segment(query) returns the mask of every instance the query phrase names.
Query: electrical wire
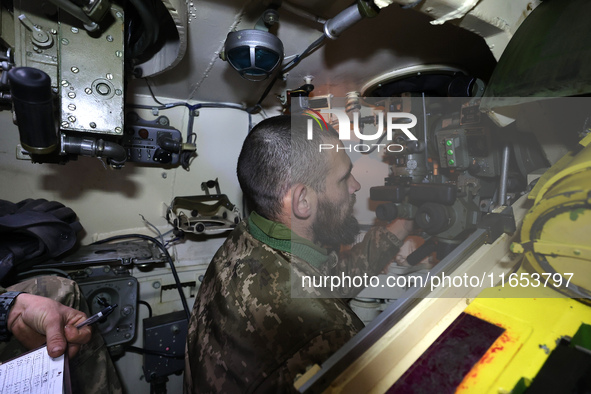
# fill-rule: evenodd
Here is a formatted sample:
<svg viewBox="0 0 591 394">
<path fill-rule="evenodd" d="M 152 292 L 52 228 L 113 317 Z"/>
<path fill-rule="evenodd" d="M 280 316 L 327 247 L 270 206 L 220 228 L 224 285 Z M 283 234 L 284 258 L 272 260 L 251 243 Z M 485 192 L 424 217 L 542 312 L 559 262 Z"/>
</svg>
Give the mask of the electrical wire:
<svg viewBox="0 0 591 394">
<path fill-rule="evenodd" d="M 256 113 L 262 110 L 262 103 L 272 89 L 277 80 L 294 67 L 303 59 L 309 55 L 317 49 L 322 45 L 327 35 L 323 34 L 311 44 L 300 54 L 295 56 L 292 60 L 282 67 L 280 71 L 276 73 L 258 101 L 255 105 L 247 109 L 247 112 L 252 113 Z"/>
<path fill-rule="evenodd" d="M 166 105 L 158 100 L 153 92 L 152 88 L 149 82 L 148 78 L 143 78 L 145 81 L 150 93 L 153 100 L 160 105 Z"/>
<path fill-rule="evenodd" d="M 114 236 L 103 240 L 98 241 L 92 244 L 102 244 L 114 241 L 119 240 L 134 238 L 138 238 L 147 240 L 153 242 L 164 254 L 170 266 L 171 272 L 174 278 L 177 289 L 179 293 L 180 299 L 188 321 L 190 318 L 190 312 L 184 292 L 183 292 L 181 283 L 172 258 L 168 251 L 164 246 L 164 245 L 154 238 L 146 235 L 140 234 L 129 234 L 125 235 Z"/>
<path fill-rule="evenodd" d="M 181 240 L 179 239 L 183 239 L 181 237 L 177 237 L 173 239 L 169 241 L 168 241 L 163 245 L 168 248 L 169 246 L 170 245 L 176 243 L 174 242 Z"/>
<path fill-rule="evenodd" d="M 322 45 L 327 36 L 323 34 L 311 44 L 299 55 L 298 55 L 288 63 L 282 68 L 280 73 L 283 74 L 288 71 L 292 68 L 296 66 L 300 61 L 309 55 L 317 49 Z"/>
<path fill-rule="evenodd" d="M 143 300 L 138 300 L 138 303 L 143 305 L 147 307 L 148 309 L 149 317 L 151 318 L 153 315 L 153 311 L 151 305 L 147 302 Z"/>
<path fill-rule="evenodd" d="M 154 225 L 146 219 L 145 218 L 142 214 L 139 214 L 139 215 L 142 219 L 144 223 L 150 227 L 157 233 L 160 240 L 160 242 L 164 244 L 164 241 L 163 236 L 160 230 Z"/>
</svg>

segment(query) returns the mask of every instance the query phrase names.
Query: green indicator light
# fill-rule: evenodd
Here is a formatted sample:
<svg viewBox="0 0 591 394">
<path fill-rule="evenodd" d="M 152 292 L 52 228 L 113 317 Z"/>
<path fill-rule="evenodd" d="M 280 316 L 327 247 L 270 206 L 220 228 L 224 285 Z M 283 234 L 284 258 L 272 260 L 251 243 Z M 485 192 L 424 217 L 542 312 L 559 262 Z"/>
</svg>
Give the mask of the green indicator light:
<svg viewBox="0 0 591 394">
<path fill-rule="evenodd" d="M 448 149 L 450 150 L 447 150 L 447 155 L 451 155 L 450 156 L 454 154 L 454 151 L 452 149 Z"/>
<path fill-rule="evenodd" d="M 450 165 L 454 165 L 455 164 L 455 160 L 451 159 L 448 161 L 449 166 Z"/>
<path fill-rule="evenodd" d="M 447 140 L 446 143 L 447 146 L 452 146 L 453 143 L 452 140 Z"/>
</svg>

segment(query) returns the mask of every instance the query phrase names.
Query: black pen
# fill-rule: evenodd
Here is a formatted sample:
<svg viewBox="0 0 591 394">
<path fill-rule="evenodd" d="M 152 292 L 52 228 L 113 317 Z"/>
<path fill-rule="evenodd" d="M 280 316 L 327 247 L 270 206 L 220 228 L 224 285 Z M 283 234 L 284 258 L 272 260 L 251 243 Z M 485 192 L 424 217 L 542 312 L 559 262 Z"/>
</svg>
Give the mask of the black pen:
<svg viewBox="0 0 591 394">
<path fill-rule="evenodd" d="M 106 317 L 118 306 L 117 304 L 113 304 L 108 306 L 102 310 L 95 314 L 76 326 L 77 330 L 85 326 L 94 324 L 94 323 L 98 322 L 101 318 Z"/>
</svg>

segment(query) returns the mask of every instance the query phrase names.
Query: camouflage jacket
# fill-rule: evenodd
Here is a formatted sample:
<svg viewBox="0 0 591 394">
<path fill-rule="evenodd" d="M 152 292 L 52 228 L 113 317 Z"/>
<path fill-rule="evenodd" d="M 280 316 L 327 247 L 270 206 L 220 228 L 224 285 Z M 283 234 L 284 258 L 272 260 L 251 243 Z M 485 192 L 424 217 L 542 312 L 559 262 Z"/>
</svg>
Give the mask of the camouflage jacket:
<svg viewBox="0 0 591 394">
<path fill-rule="evenodd" d="M 384 228 L 376 228 L 367 233 L 363 241 L 353 247 L 346 256 L 332 259 L 326 251 L 291 233 L 287 227 L 267 220 L 253 213 L 249 219 L 239 224 L 215 255 L 205 275 L 195 303 L 189 325 L 186 357 L 185 392 L 201 393 L 295 392 L 293 383 L 298 374 L 304 373 L 309 366 L 322 363 L 361 329 L 363 325 L 344 299 L 337 298 L 324 288 L 304 289 L 311 296 L 307 298 L 292 297 L 291 281 L 294 277 L 296 283 L 302 275 L 322 275 L 344 269 L 349 274 L 376 274 L 394 257 L 402 242 Z"/>
<path fill-rule="evenodd" d="M 77 354 L 69 360 L 69 366 L 71 382 L 71 393 L 84 394 L 119 394 L 123 392 L 122 386 L 117 372 L 99 330 L 93 329 L 92 339 L 86 344 L 81 346 Z M 76 283 L 68 279 L 56 276 L 39 276 L 11 286 L 6 289 L 0 287 L 0 293 L 7 291 L 20 291 L 50 298 L 62 304 L 81 311 L 90 316 L 90 311 L 80 289 Z M 7 342 L 0 342 L 0 362 L 4 362 L 29 351 L 13 337 Z"/>
</svg>

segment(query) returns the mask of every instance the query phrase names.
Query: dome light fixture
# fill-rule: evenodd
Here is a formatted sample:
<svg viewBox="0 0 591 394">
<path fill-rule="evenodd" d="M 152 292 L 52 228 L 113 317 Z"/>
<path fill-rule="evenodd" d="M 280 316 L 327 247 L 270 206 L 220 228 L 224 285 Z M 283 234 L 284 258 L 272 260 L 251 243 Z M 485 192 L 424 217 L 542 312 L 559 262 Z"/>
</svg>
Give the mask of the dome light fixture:
<svg viewBox="0 0 591 394">
<path fill-rule="evenodd" d="M 248 29 L 228 33 L 224 48 L 224 57 L 232 67 L 238 71 L 243 78 L 253 81 L 261 81 L 267 79 L 282 62 L 284 50 L 281 40 L 273 34 L 267 31 L 252 29 Z"/>
</svg>

